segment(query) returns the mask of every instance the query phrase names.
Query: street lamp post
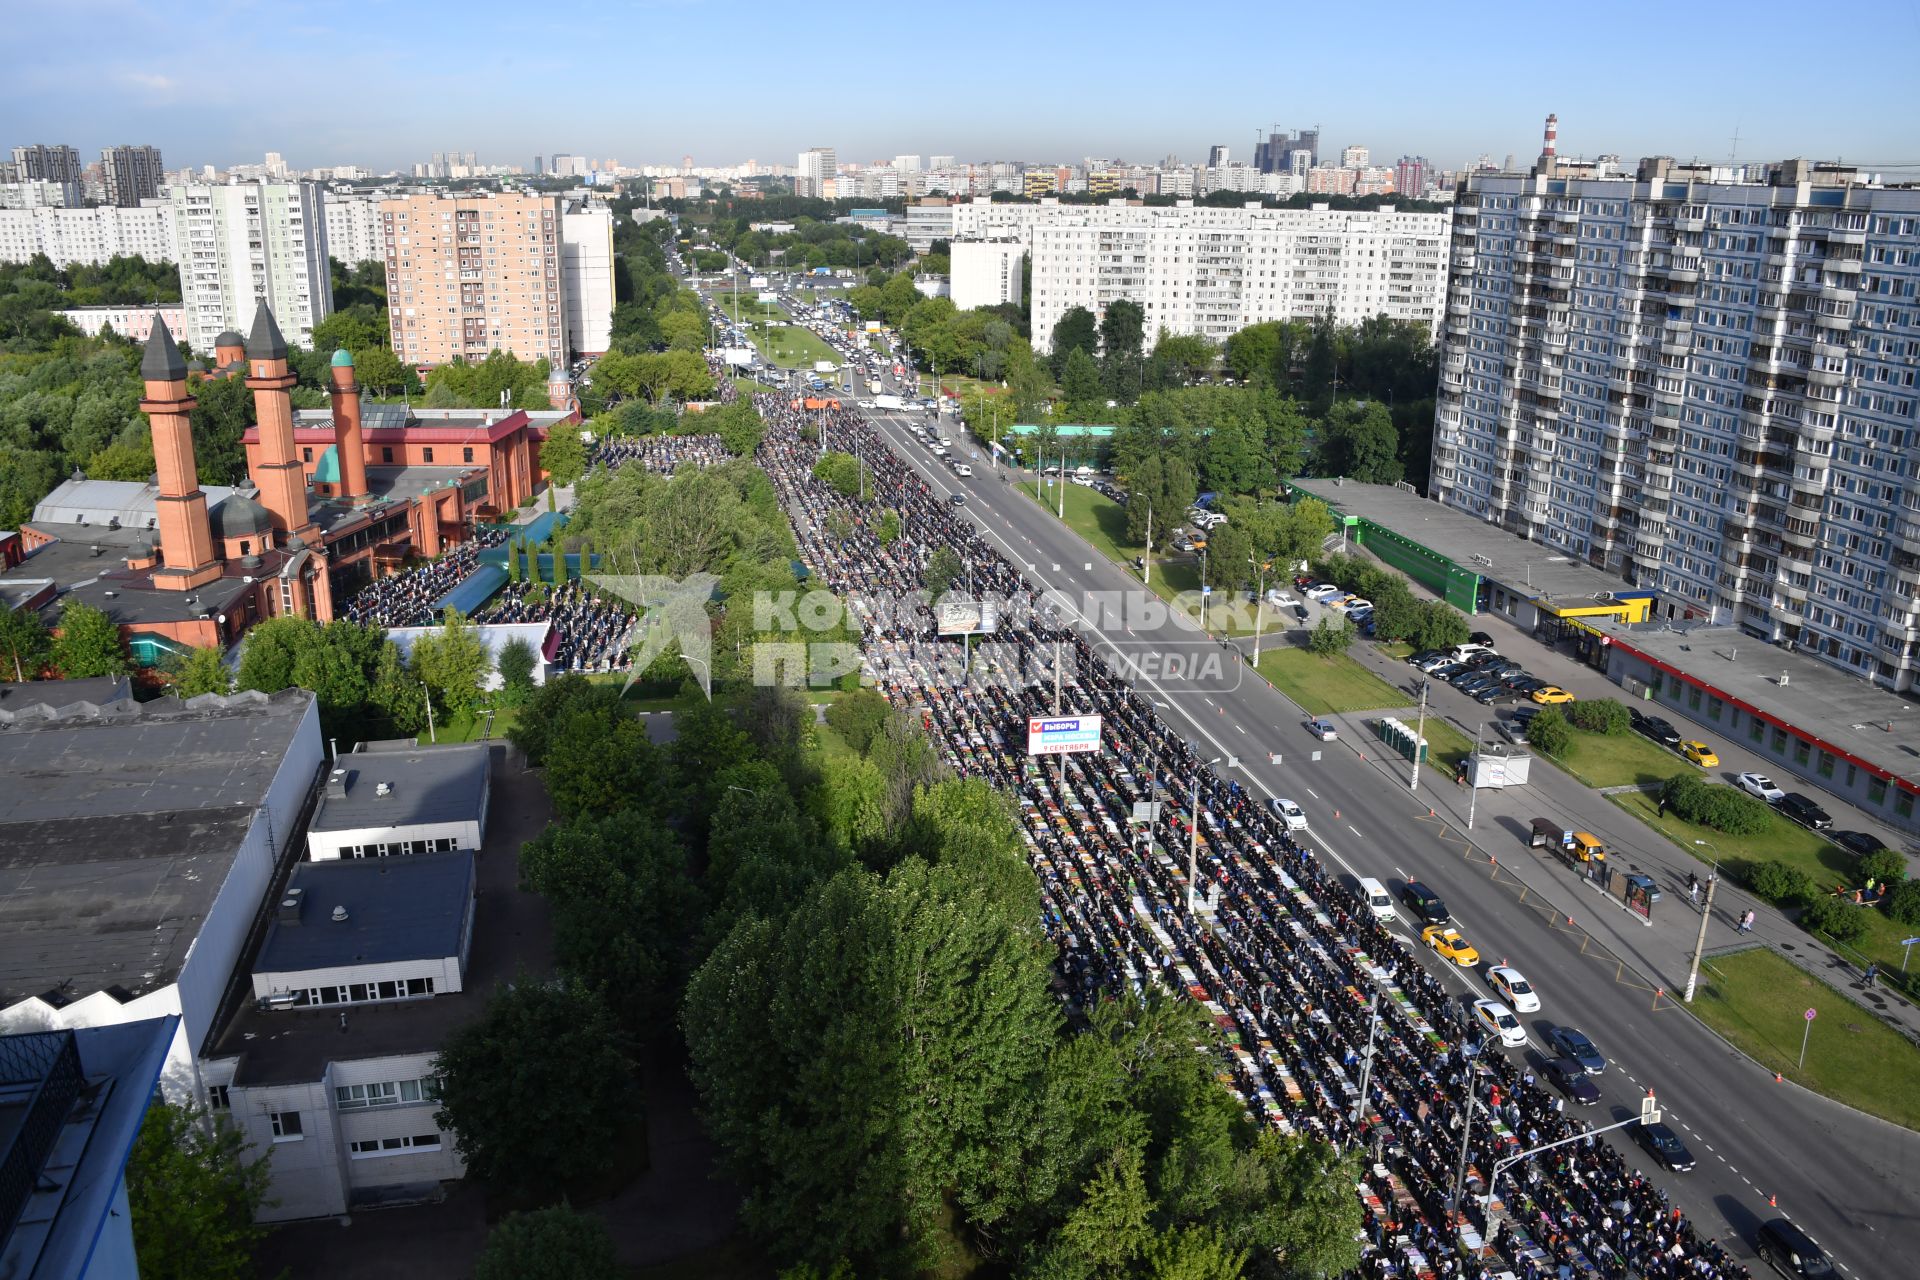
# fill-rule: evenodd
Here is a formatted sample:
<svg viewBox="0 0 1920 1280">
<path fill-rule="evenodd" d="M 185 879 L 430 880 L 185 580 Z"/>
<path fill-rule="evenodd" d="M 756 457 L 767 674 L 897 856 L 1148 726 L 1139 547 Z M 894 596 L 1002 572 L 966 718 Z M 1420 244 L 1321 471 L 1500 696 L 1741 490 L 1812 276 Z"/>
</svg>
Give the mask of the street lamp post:
<svg viewBox="0 0 1920 1280">
<path fill-rule="evenodd" d="M 1479 1053 L 1477 1048 L 1463 1049 L 1463 1054 L 1469 1058 L 1467 1073 L 1468 1105 L 1462 1128 L 1460 1157 L 1449 1203 L 1450 1211 L 1457 1210 L 1464 1188 L 1464 1182 L 1470 1147 L 1470 1138 L 1474 1112 L 1479 1103 L 1473 1059 Z"/>
<path fill-rule="evenodd" d="M 1256 667 L 1260 656 L 1261 633 L 1264 609 L 1264 574 L 1266 566 L 1260 565 L 1257 571 L 1257 582 L 1255 600 L 1255 630 L 1253 660 Z M 1254 555 L 1250 551 L 1249 556 L 1250 565 L 1256 564 Z"/>
<path fill-rule="evenodd" d="M 1194 914 L 1196 907 L 1197 848 L 1199 820 L 1198 799 L 1198 788 L 1202 767 L 1195 767 L 1190 792 L 1190 829 L 1187 904 L 1189 916 Z M 1220 762 L 1221 756 L 1206 761 L 1205 768 Z M 1189 744 L 1197 758 L 1200 745 L 1196 742 Z"/>
</svg>

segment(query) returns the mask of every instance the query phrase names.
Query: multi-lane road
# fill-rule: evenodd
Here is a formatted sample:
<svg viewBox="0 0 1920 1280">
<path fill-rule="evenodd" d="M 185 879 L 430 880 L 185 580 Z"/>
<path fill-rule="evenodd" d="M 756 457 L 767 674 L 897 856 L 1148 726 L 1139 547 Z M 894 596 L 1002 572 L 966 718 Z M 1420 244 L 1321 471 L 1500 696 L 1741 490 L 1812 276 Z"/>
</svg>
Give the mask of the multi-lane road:
<svg viewBox="0 0 1920 1280">
<path fill-rule="evenodd" d="M 1052 592 L 1089 639 L 1163 708 L 1162 715 L 1223 762 L 1216 767 L 1263 799 L 1286 795 L 1309 814 L 1313 846 L 1350 874 L 1397 883 L 1415 877 L 1443 895 L 1458 925 L 1490 964 L 1503 960 L 1522 971 L 1542 994 L 1543 1010 L 1520 1019 L 1529 1027 L 1530 1047 L 1506 1051 L 1539 1059 L 1541 1029 L 1553 1022 L 1577 1025 L 1595 1040 L 1610 1062 L 1592 1119 L 1602 1125 L 1634 1115 L 1649 1088 L 1697 1158 L 1695 1170 L 1680 1175 L 1658 1169 L 1627 1131 L 1611 1136 L 1635 1148 L 1635 1159 L 1700 1226 L 1749 1259 L 1754 1229 L 1769 1217 L 1789 1216 L 1811 1234 L 1851 1277 L 1916 1275 L 1920 1232 L 1920 1136 L 1776 1081 L 1654 990 L 1667 977 L 1630 943 L 1608 955 L 1585 928 L 1567 929 L 1537 894 L 1600 911 L 1562 868 L 1527 856 L 1510 837 L 1494 837 L 1499 859 L 1523 865 L 1518 876 L 1468 852 L 1457 822 L 1428 815 L 1435 796 L 1408 791 L 1405 778 L 1362 756 L 1368 741 L 1317 742 L 1307 735 L 1297 708 L 1179 614 L 1126 604 L 1141 597 L 1137 577 L 1103 557 L 1040 505 L 1015 482 L 1001 483 L 981 448 L 972 479 L 956 478 L 911 431 L 924 417 L 871 414 L 875 426 L 940 495 L 966 494 L 963 510 L 1040 589 Z M 1428 956 L 1465 1001 L 1490 995 L 1479 970 L 1459 969 Z"/>
</svg>

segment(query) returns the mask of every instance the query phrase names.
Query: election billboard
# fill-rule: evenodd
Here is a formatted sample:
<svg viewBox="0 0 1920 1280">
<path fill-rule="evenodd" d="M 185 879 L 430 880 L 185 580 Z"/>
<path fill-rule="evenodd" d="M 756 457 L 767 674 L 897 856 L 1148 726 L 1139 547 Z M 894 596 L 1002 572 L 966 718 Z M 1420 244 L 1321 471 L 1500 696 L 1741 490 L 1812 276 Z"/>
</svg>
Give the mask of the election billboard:
<svg viewBox="0 0 1920 1280">
<path fill-rule="evenodd" d="M 1102 717 L 1098 715 L 1029 718 L 1027 752 L 1031 755 L 1053 755 L 1096 752 L 1101 748 Z"/>
<path fill-rule="evenodd" d="M 934 606 L 937 635 L 942 636 L 990 635 L 998 629 L 999 609 L 996 602 L 956 598 L 949 595 Z"/>
</svg>

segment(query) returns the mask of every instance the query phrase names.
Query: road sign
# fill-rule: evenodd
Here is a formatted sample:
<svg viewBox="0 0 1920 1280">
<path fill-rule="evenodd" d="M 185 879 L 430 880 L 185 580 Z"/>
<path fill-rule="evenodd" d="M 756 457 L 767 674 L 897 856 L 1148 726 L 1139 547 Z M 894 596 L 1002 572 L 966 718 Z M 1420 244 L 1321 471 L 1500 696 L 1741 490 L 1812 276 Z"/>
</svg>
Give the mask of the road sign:
<svg viewBox="0 0 1920 1280">
<path fill-rule="evenodd" d="M 1817 1010 L 1811 1007 L 1805 1010 L 1804 1017 L 1809 1022 L 1815 1019 L 1817 1015 Z"/>
<path fill-rule="evenodd" d="M 1641 1102 L 1640 1124 L 1649 1125 L 1660 1123 L 1662 1111 L 1652 1090 L 1648 1090 Z"/>
<path fill-rule="evenodd" d="M 1203 585 L 1202 590 L 1202 596 L 1210 596 L 1213 590 L 1210 585 Z"/>
</svg>

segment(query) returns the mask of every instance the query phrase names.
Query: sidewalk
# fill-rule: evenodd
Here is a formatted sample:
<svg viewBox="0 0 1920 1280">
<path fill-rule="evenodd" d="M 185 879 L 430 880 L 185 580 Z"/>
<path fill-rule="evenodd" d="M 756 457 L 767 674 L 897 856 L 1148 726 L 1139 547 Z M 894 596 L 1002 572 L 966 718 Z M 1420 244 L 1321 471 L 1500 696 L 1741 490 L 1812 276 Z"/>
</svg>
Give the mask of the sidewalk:
<svg viewBox="0 0 1920 1280">
<path fill-rule="evenodd" d="M 1682 849 L 1550 762 L 1538 759 L 1524 787 L 1482 789 L 1474 806 L 1474 830 L 1465 830 L 1471 793 L 1437 768 L 1423 768 L 1417 802 L 1432 808 L 1454 838 L 1471 842 L 1536 894 L 1546 898 L 1673 999 L 1683 992 L 1700 917 L 1685 887 L 1690 871 L 1705 880 L 1713 864 Z M 1758 941 L 1841 990 L 1920 1043 L 1920 1006 L 1882 985 L 1869 992 L 1856 966 L 1787 918 L 1784 913 L 1722 877 L 1716 888 L 1704 949 L 1708 955 L 1733 945 Z M 1662 891 L 1651 925 L 1572 873 L 1556 859 L 1528 847 L 1531 818 L 1547 813 L 1600 837 L 1616 866 L 1652 875 Z M 1586 697 L 1620 696 L 1620 689 L 1598 673 L 1531 641 L 1510 646 L 1530 670 Z M 1407 686 L 1412 668 L 1364 642 L 1349 651 L 1363 666 L 1399 689 Z M 1367 761 L 1405 790 L 1411 767 L 1394 756 L 1380 759 L 1369 750 Z M 1352 740 L 1372 742 L 1363 722 L 1388 713 L 1411 721 L 1412 703 L 1406 709 L 1349 714 Z M 1428 716 L 1445 719 L 1471 740 L 1476 724 L 1428 707 Z M 1737 918 L 1751 908 L 1756 914 L 1755 928 L 1746 934 L 1736 933 Z"/>
</svg>

